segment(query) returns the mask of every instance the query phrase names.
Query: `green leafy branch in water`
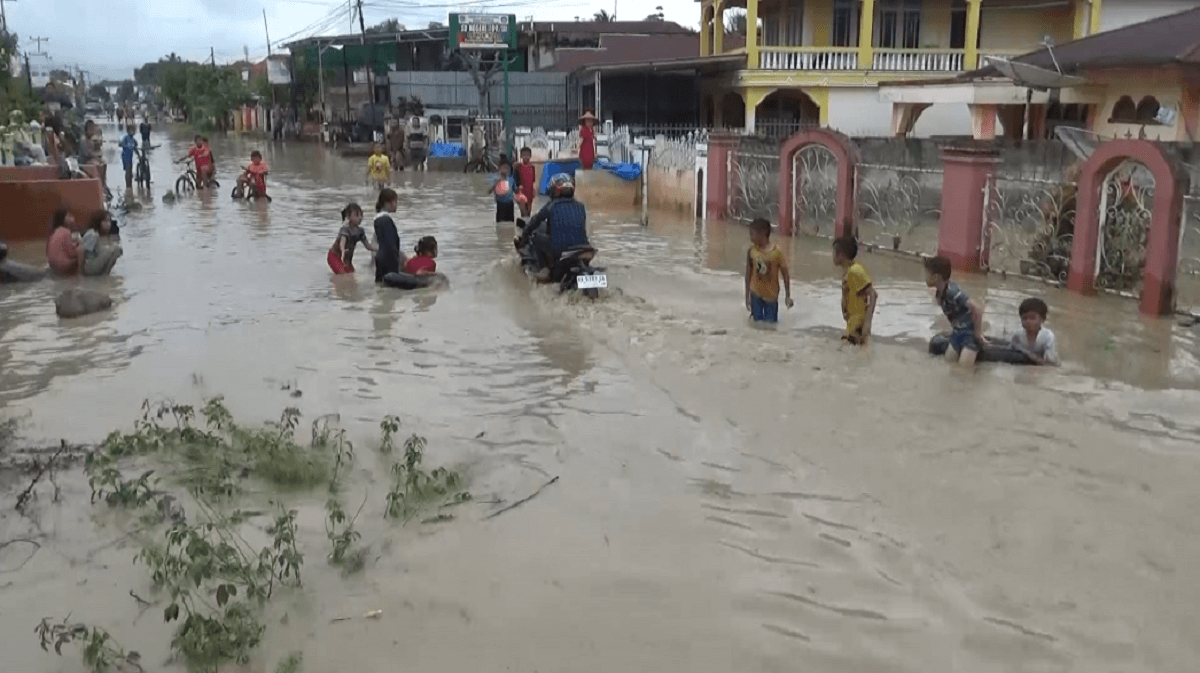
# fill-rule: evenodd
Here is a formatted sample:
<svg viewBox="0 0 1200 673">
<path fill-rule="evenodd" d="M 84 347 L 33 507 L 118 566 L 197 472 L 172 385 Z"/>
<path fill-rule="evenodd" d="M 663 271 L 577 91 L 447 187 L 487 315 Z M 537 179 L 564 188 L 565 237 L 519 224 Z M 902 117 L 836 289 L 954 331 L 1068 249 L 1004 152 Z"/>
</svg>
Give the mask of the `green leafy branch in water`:
<svg viewBox="0 0 1200 673">
<path fill-rule="evenodd" d="M 298 652 L 293 652 L 287 657 L 279 662 L 274 673 L 299 673 L 303 660 L 302 653 Z"/>
<path fill-rule="evenodd" d="M 346 574 L 351 574 L 362 569 L 365 564 L 367 549 L 363 548 L 352 551 L 353 545 L 362 537 L 354 526 L 366 502 L 365 498 L 354 518 L 349 518 L 336 497 L 330 497 L 326 504 L 326 532 L 332 548 L 329 558 L 334 565 L 343 565 Z"/>
<path fill-rule="evenodd" d="M 229 662 L 246 663 L 253 649 L 260 643 L 265 627 L 258 619 L 258 610 L 273 596 L 277 581 L 281 585 L 292 582 L 299 587 L 303 557 L 296 544 L 295 512 L 278 505 L 272 544 L 255 553 L 235 530 L 245 520 L 240 512 L 222 518 L 207 504 L 200 500 L 198 504 L 207 521 L 194 525 L 178 522 L 167 531 L 165 547 L 148 546 L 136 558 L 146 564 L 156 588 L 167 593 L 171 602 L 164 611 L 164 621 L 180 621 L 171 644 L 190 664 L 200 670 L 215 671 L 221 664 Z"/>
<path fill-rule="evenodd" d="M 385 517 L 409 521 L 425 506 L 435 504 L 446 506 L 468 502 L 472 497 L 465 491 L 454 493 L 462 484 L 462 476 L 457 472 L 440 467 L 428 472 L 421 468 L 427 443 L 425 439 L 414 434 L 405 442 L 403 460 L 396 462 L 391 469 L 393 480 L 392 486 L 386 498 Z"/>
<path fill-rule="evenodd" d="M 41 649 L 48 652 L 52 645 L 55 653 L 62 656 L 62 646 L 79 641 L 83 648 L 83 660 L 93 673 L 109 673 L 115 671 L 128 673 L 144 671 L 140 664 L 140 655 L 136 652 L 126 653 L 105 630 L 76 623 L 69 623 L 69 616 L 61 622 L 53 622 L 48 618 L 43 618 L 35 628 L 35 634 L 39 637 Z"/>
<path fill-rule="evenodd" d="M 384 454 L 391 454 L 394 449 L 394 436 L 399 432 L 401 425 L 400 419 L 392 415 L 387 415 L 380 424 L 382 436 L 380 448 L 380 452 Z"/>
<path fill-rule="evenodd" d="M 156 493 L 149 478 L 154 474 L 154 470 L 145 471 L 138 479 L 125 480 L 115 466 L 108 462 L 101 465 L 95 458 L 95 454 L 90 454 L 85 463 L 90 472 L 88 482 L 92 491 L 91 500 L 93 504 L 101 498 L 111 506 L 121 505 L 130 508 L 139 507 L 154 500 Z"/>
</svg>

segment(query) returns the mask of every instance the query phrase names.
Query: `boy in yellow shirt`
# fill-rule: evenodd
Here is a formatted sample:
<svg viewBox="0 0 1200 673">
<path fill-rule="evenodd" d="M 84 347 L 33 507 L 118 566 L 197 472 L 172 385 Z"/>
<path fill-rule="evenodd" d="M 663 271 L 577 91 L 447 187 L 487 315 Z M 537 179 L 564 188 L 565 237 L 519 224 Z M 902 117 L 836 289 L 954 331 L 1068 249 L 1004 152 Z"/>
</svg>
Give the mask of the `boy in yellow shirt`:
<svg viewBox="0 0 1200 673">
<path fill-rule="evenodd" d="M 778 323 L 778 298 L 780 290 L 780 277 L 782 277 L 787 308 L 794 306 L 791 296 L 789 271 L 783 251 L 770 241 L 771 225 L 767 220 L 759 218 L 753 221 L 750 226 L 750 237 L 753 244 L 748 251 L 745 278 L 745 290 L 746 304 L 755 322 Z"/>
<path fill-rule="evenodd" d="M 381 189 L 387 185 L 390 181 L 390 177 L 391 167 L 389 158 L 384 154 L 380 145 L 377 144 L 373 146 L 373 153 L 368 159 L 368 179 L 376 184 L 377 187 Z"/>
<path fill-rule="evenodd" d="M 841 237 L 833 240 L 833 256 L 834 264 L 843 270 L 842 291 L 842 308 L 843 316 L 846 321 L 846 329 L 842 339 L 853 345 L 863 345 L 869 339 L 872 321 L 878 297 L 869 274 L 863 265 L 855 261 L 859 247 L 854 237 Z"/>
</svg>

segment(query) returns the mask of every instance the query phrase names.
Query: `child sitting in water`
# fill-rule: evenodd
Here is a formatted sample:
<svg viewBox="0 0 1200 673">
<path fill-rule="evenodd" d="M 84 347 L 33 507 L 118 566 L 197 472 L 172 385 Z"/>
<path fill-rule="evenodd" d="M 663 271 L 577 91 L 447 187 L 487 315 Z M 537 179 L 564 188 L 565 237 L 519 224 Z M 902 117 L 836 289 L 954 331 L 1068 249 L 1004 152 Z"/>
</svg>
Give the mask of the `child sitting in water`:
<svg viewBox="0 0 1200 673">
<path fill-rule="evenodd" d="M 983 311 L 951 280 L 952 264 L 948 258 L 939 256 L 926 259 L 925 264 L 927 286 L 936 289 L 935 299 L 950 323 L 952 330 L 949 346 L 946 351 L 946 358 L 951 362 L 959 362 L 967 366 L 973 365 L 978 354 L 987 343 L 982 333 L 982 323 Z"/>
<path fill-rule="evenodd" d="M 1013 346 L 1025 352 L 1037 365 L 1048 366 L 1057 366 L 1059 362 L 1054 333 L 1043 325 L 1048 315 L 1048 306 L 1043 300 L 1036 298 L 1028 298 L 1021 303 L 1018 310 L 1022 325 L 1023 331 L 1014 335 L 1011 342 Z"/>
<path fill-rule="evenodd" d="M 373 146 L 373 153 L 368 159 L 368 179 L 375 184 L 377 188 L 381 189 L 387 185 L 390 180 L 391 166 L 389 158 L 384 154 L 381 146 L 377 144 Z"/>
<path fill-rule="evenodd" d="M 421 238 L 415 248 L 415 256 L 407 260 L 404 265 L 404 272 L 413 275 L 426 275 L 435 273 L 436 271 L 437 241 L 433 236 L 426 236 Z"/>
<path fill-rule="evenodd" d="M 357 203 L 350 203 L 342 212 L 343 225 L 339 230 L 338 235 L 330 249 L 327 256 L 327 261 L 334 274 L 352 274 L 355 270 L 352 262 L 356 244 L 361 243 L 370 251 L 375 252 L 376 248 L 369 242 L 365 230 L 360 227 L 363 217 L 363 211 Z"/>
<path fill-rule="evenodd" d="M 81 245 L 83 256 L 82 274 L 86 276 L 104 276 L 109 274 L 116 262 L 124 254 L 121 246 L 109 241 L 110 236 L 115 235 L 114 226 L 109 212 L 101 209 L 94 212 L 90 218 L 88 228 L 83 235 Z"/>
<path fill-rule="evenodd" d="M 491 185 L 490 192 L 494 195 L 496 206 L 496 222 L 511 222 L 515 221 L 514 195 L 516 191 L 516 183 L 511 174 L 511 167 L 507 161 L 502 161 L 499 166 L 499 175 Z"/>
</svg>

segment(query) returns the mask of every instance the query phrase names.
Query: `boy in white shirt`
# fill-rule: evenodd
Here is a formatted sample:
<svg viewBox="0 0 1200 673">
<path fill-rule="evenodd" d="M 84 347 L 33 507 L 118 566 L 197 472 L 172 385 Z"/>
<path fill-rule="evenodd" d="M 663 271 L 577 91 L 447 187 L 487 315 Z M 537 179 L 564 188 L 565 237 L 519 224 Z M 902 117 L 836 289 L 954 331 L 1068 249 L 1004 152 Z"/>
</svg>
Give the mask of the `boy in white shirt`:
<svg viewBox="0 0 1200 673">
<path fill-rule="evenodd" d="M 1023 329 L 1020 333 L 1014 335 L 1011 342 L 1013 346 L 1026 352 L 1038 366 L 1057 366 L 1059 362 L 1055 336 L 1052 331 L 1043 325 L 1048 315 L 1048 306 L 1043 300 L 1036 298 L 1029 298 L 1020 303 L 1019 312 Z"/>
</svg>

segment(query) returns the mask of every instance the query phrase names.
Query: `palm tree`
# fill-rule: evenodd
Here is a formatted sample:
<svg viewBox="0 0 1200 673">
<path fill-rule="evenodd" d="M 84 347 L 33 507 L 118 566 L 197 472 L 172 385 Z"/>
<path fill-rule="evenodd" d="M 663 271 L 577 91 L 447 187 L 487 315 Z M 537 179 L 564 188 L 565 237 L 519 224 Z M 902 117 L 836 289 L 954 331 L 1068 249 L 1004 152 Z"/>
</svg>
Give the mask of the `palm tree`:
<svg viewBox="0 0 1200 673">
<path fill-rule="evenodd" d="M 615 19 L 615 15 L 609 14 L 606 10 L 602 9 L 594 14 L 593 19 L 594 22 L 605 23 L 613 22 Z"/>
</svg>

